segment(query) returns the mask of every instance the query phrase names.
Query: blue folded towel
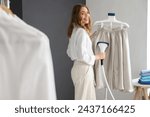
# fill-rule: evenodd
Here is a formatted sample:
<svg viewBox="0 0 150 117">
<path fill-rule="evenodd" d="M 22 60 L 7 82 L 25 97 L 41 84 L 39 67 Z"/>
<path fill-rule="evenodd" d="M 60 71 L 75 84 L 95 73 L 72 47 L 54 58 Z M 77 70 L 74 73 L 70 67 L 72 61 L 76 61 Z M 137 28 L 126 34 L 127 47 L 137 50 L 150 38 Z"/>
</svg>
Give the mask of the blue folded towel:
<svg viewBox="0 0 150 117">
<path fill-rule="evenodd" d="M 147 80 L 150 80 L 150 76 L 142 76 L 139 78 L 145 80 L 143 79 Z"/>
<path fill-rule="evenodd" d="M 148 85 L 150 85 L 150 81 L 142 81 L 140 78 L 138 82 L 138 83 Z"/>
<path fill-rule="evenodd" d="M 150 76 L 150 73 L 140 73 L 140 76 L 143 76 L 141 77 L 146 76 Z"/>
<path fill-rule="evenodd" d="M 141 70 L 140 74 L 149 73 L 150 73 L 150 70 Z"/>
<path fill-rule="evenodd" d="M 140 81 L 145 82 L 149 82 L 150 80 L 150 79 L 140 79 Z"/>
</svg>

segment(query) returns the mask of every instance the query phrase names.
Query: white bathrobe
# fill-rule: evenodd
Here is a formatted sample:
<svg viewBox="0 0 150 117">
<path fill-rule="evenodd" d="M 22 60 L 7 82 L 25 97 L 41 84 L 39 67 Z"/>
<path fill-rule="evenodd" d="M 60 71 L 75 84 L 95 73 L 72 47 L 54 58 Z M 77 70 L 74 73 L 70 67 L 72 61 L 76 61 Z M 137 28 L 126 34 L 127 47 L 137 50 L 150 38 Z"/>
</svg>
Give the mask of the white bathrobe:
<svg viewBox="0 0 150 117">
<path fill-rule="evenodd" d="M 50 48 L 49 41 L 48 37 L 43 33 L 35 28 L 27 24 L 16 16 L 9 15 L 4 11 L 0 8 L 0 99 L 12 99 L 10 100 L 16 99 L 14 100 L 19 99 L 27 100 L 28 99 L 32 100 L 43 99 L 56 99 L 55 83 L 54 78 L 53 66 Z"/>
<path fill-rule="evenodd" d="M 71 37 L 69 40 L 69 42 L 67 52 L 68 56 L 74 61 L 74 64 L 72 68 L 71 73 L 72 78 L 75 88 L 75 99 L 78 100 L 92 100 L 96 99 L 94 83 L 94 77 L 93 66 L 95 62 L 95 55 L 93 54 L 92 45 L 91 39 L 89 37 L 87 33 L 83 28 L 79 27 L 75 27 L 73 30 Z"/>
</svg>

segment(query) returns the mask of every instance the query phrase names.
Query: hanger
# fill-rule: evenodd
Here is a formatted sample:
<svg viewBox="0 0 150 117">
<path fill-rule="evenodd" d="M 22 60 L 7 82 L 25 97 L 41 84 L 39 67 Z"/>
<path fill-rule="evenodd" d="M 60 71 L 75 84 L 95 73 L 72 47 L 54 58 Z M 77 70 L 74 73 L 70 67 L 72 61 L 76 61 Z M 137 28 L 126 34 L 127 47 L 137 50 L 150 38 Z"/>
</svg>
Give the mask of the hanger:
<svg viewBox="0 0 150 117">
<path fill-rule="evenodd" d="M 10 10 L 9 5 L 9 0 L 5 1 L 7 0 L 1 0 L 0 7 L 0 8 L 8 14 L 14 15 L 12 14 L 14 13 Z M 7 6 L 6 7 L 6 5 L 7 5 Z"/>
<path fill-rule="evenodd" d="M 110 28 L 114 27 L 112 26 L 116 24 L 120 26 L 121 26 L 121 30 L 124 26 L 125 27 L 129 28 L 129 25 L 127 23 L 123 22 L 122 22 L 116 19 L 115 14 L 116 13 L 108 13 L 108 19 L 100 21 L 96 21 L 94 24 L 94 26 L 99 25 L 102 27 L 105 25 L 106 25 L 106 22 L 108 26 L 109 24 Z"/>
</svg>

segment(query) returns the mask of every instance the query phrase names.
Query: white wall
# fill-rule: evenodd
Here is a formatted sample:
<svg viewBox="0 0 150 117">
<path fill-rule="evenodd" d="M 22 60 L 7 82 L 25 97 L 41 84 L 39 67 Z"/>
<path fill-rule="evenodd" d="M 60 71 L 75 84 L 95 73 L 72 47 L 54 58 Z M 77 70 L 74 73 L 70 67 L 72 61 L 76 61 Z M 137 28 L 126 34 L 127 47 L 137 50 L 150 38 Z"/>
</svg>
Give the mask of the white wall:
<svg viewBox="0 0 150 117">
<path fill-rule="evenodd" d="M 89 8 L 90 9 L 93 22 L 98 20 L 102 20 L 107 19 L 107 13 L 110 12 L 115 12 L 116 16 L 117 19 L 124 22 L 128 23 L 130 26 L 129 31 L 128 29 L 129 39 L 130 53 L 131 59 L 132 77 L 134 78 L 138 77 L 139 73 L 141 69 L 145 69 L 147 64 L 147 53 L 146 49 L 147 45 L 147 0 L 86 0 L 86 3 Z M 118 99 L 132 99 L 133 97 L 133 93 L 123 93 L 115 91 L 115 97 Z M 103 98 L 104 96 L 103 91 L 97 91 L 97 95 L 98 99 L 105 99 Z"/>
</svg>

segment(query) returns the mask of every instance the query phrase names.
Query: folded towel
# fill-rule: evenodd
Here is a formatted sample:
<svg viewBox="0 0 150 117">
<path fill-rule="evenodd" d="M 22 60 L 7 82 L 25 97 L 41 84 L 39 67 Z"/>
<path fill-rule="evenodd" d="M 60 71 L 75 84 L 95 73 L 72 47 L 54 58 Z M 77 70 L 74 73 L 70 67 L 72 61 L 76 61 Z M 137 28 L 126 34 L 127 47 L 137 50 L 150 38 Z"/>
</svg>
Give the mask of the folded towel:
<svg viewBox="0 0 150 117">
<path fill-rule="evenodd" d="M 145 79 L 150 80 L 150 76 L 142 76 L 139 78 L 144 80 Z"/>
<path fill-rule="evenodd" d="M 150 76 L 150 75 L 149 71 L 148 73 L 140 73 L 140 76 L 143 76 L 141 77 L 146 76 Z"/>
<path fill-rule="evenodd" d="M 145 81 L 139 80 L 138 83 L 148 85 L 150 85 L 150 81 Z"/>
<path fill-rule="evenodd" d="M 140 79 L 140 81 L 147 82 L 149 82 L 150 80 L 150 79 Z"/>
<path fill-rule="evenodd" d="M 140 74 L 149 73 L 150 73 L 150 70 L 141 70 Z"/>
</svg>

